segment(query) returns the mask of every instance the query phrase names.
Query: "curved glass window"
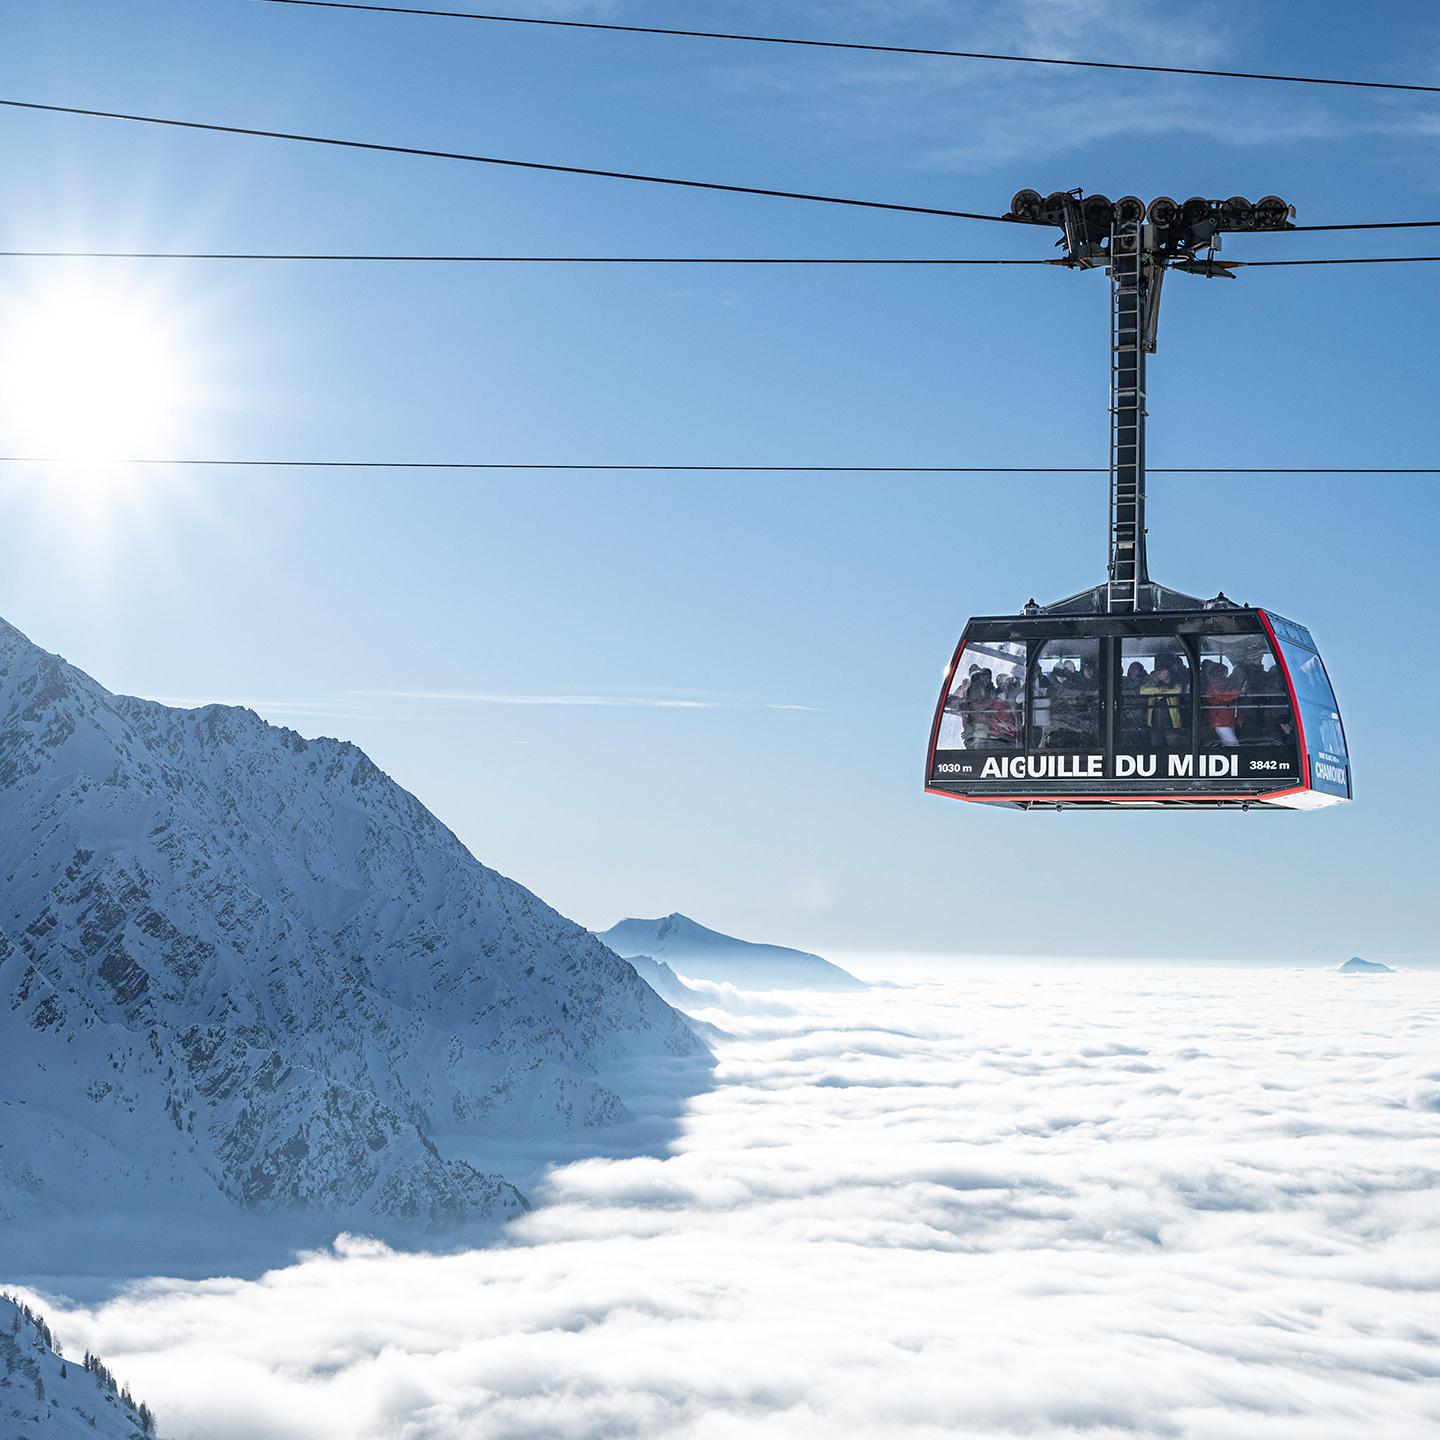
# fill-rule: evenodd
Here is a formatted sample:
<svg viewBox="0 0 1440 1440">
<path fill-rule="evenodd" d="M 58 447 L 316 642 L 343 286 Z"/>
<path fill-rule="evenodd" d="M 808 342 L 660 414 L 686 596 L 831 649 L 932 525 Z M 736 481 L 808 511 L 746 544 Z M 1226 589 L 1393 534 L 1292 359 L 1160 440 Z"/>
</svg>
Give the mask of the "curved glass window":
<svg viewBox="0 0 1440 1440">
<path fill-rule="evenodd" d="M 1098 639 L 1048 640 L 1039 651 L 1030 678 L 1032 748 L 1064 750 L 1096 750 L 1101 746 L 1101 693 Z"/>
<path fill-rule="evenodd" d="M 936 750 L 1021 749 L 1025 728 L 1025 645 L 1017 642 L 976 641 L 965 644 L 943 708 Z"/>
<path fill-rule="evenodd" d="M 1116 742 L 1119 751 L 1190 750 L 1192 729 L 1192 679 L 1189 659 L 1179 638 L 1172 636 L 1124 639 L 1120 643 Z"/>
<path fill-rule="evenodd" d="M 1348 795 L 1348 754 L 1337 702 L 1319 655 L 1281 638 L 1279 642 L 1294 686 L 1304 728 L 1307 746 L 1312 755 L 1312 786 Z"/>
</svg>

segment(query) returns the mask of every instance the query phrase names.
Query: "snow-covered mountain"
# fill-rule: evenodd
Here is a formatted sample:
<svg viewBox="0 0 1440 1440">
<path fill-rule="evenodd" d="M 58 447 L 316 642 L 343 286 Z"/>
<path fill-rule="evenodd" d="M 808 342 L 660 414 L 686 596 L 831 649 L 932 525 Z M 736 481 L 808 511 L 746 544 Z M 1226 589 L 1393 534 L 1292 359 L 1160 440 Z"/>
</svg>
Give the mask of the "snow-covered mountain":
<svg viewBox="0 0 1440 1440">
<path fill-rule="evenodd" d="M 110 1371 L 94 1356 L 82 1363 L 62 1358 L 44 1317 L 7 1295 L 0 1295 L 0 1435 L 7 1440 L 144 1440 L 155 1433 L 150 1409 L 117 1385 Z"/>
<path fill-rule="evenodd" d="M 1368 961 L 1355 955 L 1338 967 L 1339 973 L 1356 974 L 1393 973 L 1393 968 L 1381 962 Z"/>
<path fill-rule="evenodd" d="M 864 983 L 820 956 L 788 948 L 744 941 L 709 929 L 678 913 L 658 919 L 627 918 L 600 934 L 598 938 L 623 958 L 642 956 L 666 962 L 683 976 L 718 982 L 729 982 L 741 989 L 865 989 Z"/>
<path fill-rule="evenodd" d="M 641 977 L 668 1003 L 683 1010 L 704 1006 L 709 997 L 685 984 L 668 964 L 643 955 L 625 957 Z"/>
<path fill-rule="evenodd" d="M 439 1153 L 432 1132 L 469 1137 L 607 1125 L 628 1117 L 621 1100 L 596 1077 L 607 1063 L 704 1052 L 694 1031 L 605 946 L 521 887 L 477 862 L 451 832 L 353 745 L 272 726 L 247 709 L 216 705 L 188 711 L 114 694 L 0 620 L 0 1221 L 76 1206 L 228 1200 L 260 1209 L 314 1208 L 331 1217 L 381 1215 L 430 1223 L 519 1212 L 525 1201 L 505 1179 Z"/>
</svg>

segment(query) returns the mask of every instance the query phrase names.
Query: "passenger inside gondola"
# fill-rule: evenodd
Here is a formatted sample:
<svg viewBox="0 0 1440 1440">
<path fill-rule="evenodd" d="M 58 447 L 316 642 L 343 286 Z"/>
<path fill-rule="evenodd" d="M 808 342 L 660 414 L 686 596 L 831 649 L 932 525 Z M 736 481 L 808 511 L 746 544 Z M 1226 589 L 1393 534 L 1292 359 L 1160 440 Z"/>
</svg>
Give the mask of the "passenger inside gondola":
<svg viewBox="0 0 1440 1440">
<path fill-rule="evenodd" d="M 1041 650 L 1031 678 L 1033 744 L 1038 748 L 1061 750 L 1094 750 L 1100 747 L 1100 684 L 1098 640 L 1048 641 Z"/>
<path fill-rule="evenodd" d="M 1206 659 L 1201 661 L 1201 674 L 1204 705 L 1203 718 L 1206 729 L 1205 743 L 1231 748 L 1239 746 L 1236 705 L 1243 693 L 1243 687 L 1218 660 Z"/>
<path fill-rule="evenodd" d="M 1246 698 L 1251 701 L 1253 708 L 1255 739 L 1261 743 L 1275 744 L 1293 742 L 1293 720 L 1284 682 L 1272 657 L 1267 655 L 1250 663 L 1245 682 Z"/>
<path fill-rule="evenodd" d="M 1146 700 L 1144 717 L 1149 747 L 1155 749 L 1175 749 L 1189 744 L 1188 729 L 1183 731 L 1181 706 L 1184 689 L 1176 677 L 1181 668 L 1172 657 L 1157 658 L 1154 673 L 1139 688 L 1139 693 Z"/>
<path fill-rule="evenodd" d="M 997 748 L 1015 748 L 1020 744 L 1023 736 L 1023 687 L 1016 675 L 1003 675 L 990 701 L 990 729 L 992 744 Z"/>
<path fill-rule="evenodd" d="M 1281 674 L 1264 636 L 1240 636 L 1236 637 L 1208 637 L 1201 642 L 1202 714 L 1201 745 L 1214 748 L 1234 748 L 1238 746 L 1294 746 L 1294 728 L 1288 694 Z"/>
<path fill-rule="evenodd" d="M 965 695 L 964 717 L 966 748 L 987 748 L 990 737 L 991 702 L 994 692 L 992 672 L 988 667 L 980 667 L 967 683 Z"/>
<path fill-rule="evenodd" d="M 1023 743 L 1023 671 L 1025 646 L 1007 642 L 997 642 L 963 652 L 944 705 L 937 740 L 937 749 L 1015 749 Z M 973 654 L 979 657 L 963 664 L 963 657 Z"/>
<path fill-rule="evenodd" d="M 1124 751 L 1140 750 L 1144 742 L 1145 728 L 1143 723 L 1144 702 L 1141 696 L 1141 687 L 1147 683 L 1150 677 L 1145 665 L 1138 659 L 1129 662 L 1125 667 L 1121 682 L 1119 713 L 1118 738 L 1120 749 Z"/>
<path fill-rule="evenodd" d="M 1190 664 L 1174 636 L 1154 639 L 1131 638 L 1122 642 L 1117 734 L 1117 747 L 1122 752 L 1189 749 L 1191 730 Z"/>
</svg>

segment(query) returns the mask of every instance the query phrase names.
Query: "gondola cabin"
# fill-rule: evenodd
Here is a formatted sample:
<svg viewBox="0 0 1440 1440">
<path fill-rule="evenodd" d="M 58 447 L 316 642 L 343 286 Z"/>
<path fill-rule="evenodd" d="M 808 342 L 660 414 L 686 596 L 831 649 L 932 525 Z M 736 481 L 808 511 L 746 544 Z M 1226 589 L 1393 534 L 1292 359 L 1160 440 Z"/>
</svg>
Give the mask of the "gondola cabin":
<svg viewBox="0 0 1440 1440">
<path fill-rule="evenodd" d="M 1195 603 L 1194 608 L 1125 615 L 1067 615 L 1053 610 L 973 619 L 967 624 L 946 676 L 931 730 L 926 789 L 935 794 L 1020 808 L 1311 808 L 1343 802 L 1351 796 L 1349 761 L 1340 714 L 1323 662 L 1307 629 L 1266 610 Z"/>
<path fill-rule="evenodd" d="M 1220 279 L 1233 273 L 1216 255 L 1221 232 L 1284 228 L 1295 212 L 1279 198 L 1174 201 L 1162 195 L 1147 206 L 1131 195 L 1119 200 L 1026 190 L 1015 195 L 1008 220 L 1060 227 L 1065 257 L 1056 263 L 1079 269 L 1104 269 L 1111 279 L 1109 564 L 1105 583 L 1045 607 L 1031 602 L 1020 615 L 971 618 L 950 661 L 931 727 L 926 769 L 927 792 L 993 805 L 1036 808 L 1313 809 L 1351 799 L 1351 773 L 1343 726 L 1329 678 L 1309 630 L 1266 610 L 1183 594 L 1150 580 L 1146 552 L 1146 358 L 1155 348 L 1161 283 L 1168 269 Z"/>
</svg>

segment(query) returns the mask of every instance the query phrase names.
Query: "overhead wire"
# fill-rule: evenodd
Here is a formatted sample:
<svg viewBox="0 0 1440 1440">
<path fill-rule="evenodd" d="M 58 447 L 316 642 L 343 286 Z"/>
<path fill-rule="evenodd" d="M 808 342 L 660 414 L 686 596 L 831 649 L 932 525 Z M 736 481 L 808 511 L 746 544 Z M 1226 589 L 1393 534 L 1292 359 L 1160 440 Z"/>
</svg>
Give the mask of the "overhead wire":
<svg viewBox="0 0 1440 1440">
<path fill-rule="evenodd" d="M 1036 266 L 1053 264 L 1050 260 L 1029 258 L 787 257 L 713 256 L 538 256 L 534 255 L 229 252 L 39 250 L 0 250 L 0 258 L 166 259 L 260 261 L 302 261 L 474 264 L 598 265 L 901 266 Z"/>
<path fill-rule="evenodd" d="M 1348 257 L 1329 257 L 1305 259 L 1291 259 L 1232 262 L 1237 266 L 1245 268 L 1263 268 L 1293 266 L 1407 264 L 1440 262 L 1440 255 L 1419 255 L 1415 256 Z"/>
<path fill-rule="evenodd" d="M 766 45 L 1077 68 L 1191 76 L 1391 91 L 1440 94 L 1440 85 L 1298 75 L 1013 54 L 839 40 L 590 21 L 368 3 L 357 0 L 261 0 L 266 3 L 321 10 L 363 12 L 403 16 L 453 19 L 497 24 L 727 41 Z"/>
<path fill-rule="evenodd" d="M 587 176 L 689 189 L 795 200 L 838 206 L 1018 225 L 1004 215 L 772 188 L 530 160 L 260 128 L 2 98 L 0 107 L 34 112 L 71 115 L 193 131 L 286 141 L 342 149 L 436 159 L 534 171 Z M 1292 226 L 1285 230 L 1252 232 L 1258 234 L 1304 231 L 1440 228 L 1440 220 L 1411 220 Z"/>
<path fill-rule="evenodd" d="M 0 249 L 0 258 L 173 260 L 275 262 L 315 262 L 564 265 L 693 265 L 807 267 L 893 267 L 1044 266 L 1066 268 L 1064 261 L 1030 258 L 922 257 L 623 256 L 539 256 L 535 255 L 209 251 L 81 250 Z M 1440 262 L 1440 255 L 1331 258 L 1224 261 L 1227 268 L 1268 268 L 1290 266 L 1401 264 Z"/>
<path fill-rule="evenodd" d="M 0 463 L 6 464 L 359 470 L 688 473 L 965 475 L 1054 475 L 1109 474 L 1107 466 L 1017 466 L 773 464 L 648 464 L 546 462 L 277 459 L 194 457 L 133 457 L 104 459 L 43 455 L 0 455 Z M 1149 474 L 1242 475 L 1440 475 L 1440 467 L 1225 467 L 1210 466 L 1146 467 Z"/>
<path fill-rule="evenodd" d="M 1327 224 L 1292 224 L 1280 230 L 1246 232 L 1258 234 L 1271 234 L 1304 232 L 1430 228 L 1440 227 L 1440 221 L 1430 220 L 1409 221 L 1355 222 Z"/>
<path fill-rule="evenodd" d="M 337 148 L 461 162 L 536 171 L 597 177 L 681 188 L 779 198 L 850 207 L 1012 224 L 1001 215 L 719 182 L 670 177 L 601 168 L 525 160 L 454 151 L 189 120 L 0 98 L 0 106 L 29 111 L 62 114 L 213 133 L 279 140 Z"/>
<path fill-rule="evenodd" d="M 1003 475 L 1106 474 L 1107 466 L 731 465 L 558 463 L 554 462 L 267 459 L 200 457 L 135 457 L 98 462 L 80 457 L 0 455 L 0 463 L 45 465 L 104 464 L 146 466 L 356 470 L 692 473 Z M 391 154 L 879 210 L 1006 223 L 1002 215 L 598 168 L 318 135 L 0 98 L 0 107 Z M 673 264 L 863 266 L 1053 265 L 1048 259 L 945 257 L 853 257 L 544 256 L 241 252 L 6 250 L 0 258 L 88 258 L 530 264 Z M 1440 87 L 1103 62 L 1051 59 L 667 29 L 343 3 L 336 0 L 264 0 L 327 9 L 373 10 L 586 29 L 618 30 L 830 48 L 878 50 L 1085 67 L 1440 92 Z M 1337 475 L 1437 475 L 1440 467 L 1184 467 L 1149 467 L 1154 474 Z M 1440 256 L 1391 256 L 1230 262 L 1237 268 L 1338 264 L 1434 263 Z M 1290 231 L 1440 228 L 1440 219 L 1291 226 Z"/>
</svg>

